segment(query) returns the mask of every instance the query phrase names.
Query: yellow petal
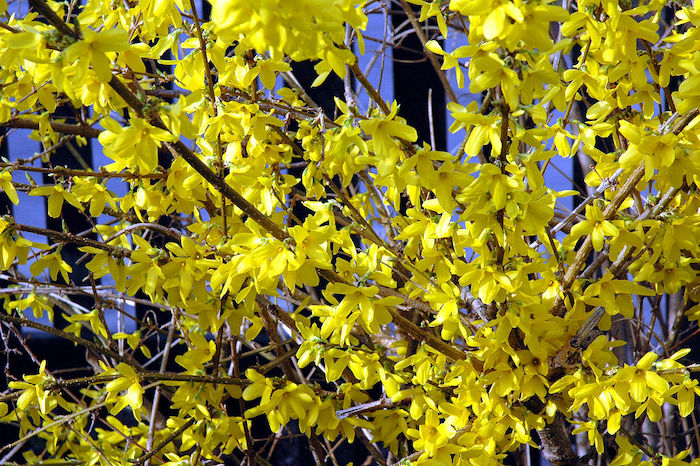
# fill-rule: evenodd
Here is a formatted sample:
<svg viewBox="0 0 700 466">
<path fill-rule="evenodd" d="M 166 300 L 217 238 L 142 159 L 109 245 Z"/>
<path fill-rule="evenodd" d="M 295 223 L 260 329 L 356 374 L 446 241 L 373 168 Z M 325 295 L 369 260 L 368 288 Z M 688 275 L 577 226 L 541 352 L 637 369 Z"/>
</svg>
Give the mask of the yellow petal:
<svg viewBox="0 0 700 466">
<path fill-rule="evenodd" d="M 491 40 L 499 36 L 503 30 L 505 25 L 505 12 L 503 7 L 498 7 L 489 14 L 484 23 L 483 28 L 484 36 L 487 40 Z"/>
</svg>

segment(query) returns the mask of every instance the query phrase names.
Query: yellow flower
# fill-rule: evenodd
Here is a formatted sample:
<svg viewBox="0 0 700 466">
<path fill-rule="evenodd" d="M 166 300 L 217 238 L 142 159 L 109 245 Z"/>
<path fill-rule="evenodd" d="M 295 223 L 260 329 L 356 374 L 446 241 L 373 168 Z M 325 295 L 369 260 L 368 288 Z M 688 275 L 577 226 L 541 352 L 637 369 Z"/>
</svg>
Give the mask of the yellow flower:
<svg viewBox="0 0 700 466">
<path fill-rule="evenodd" d="M 566 239 L 567 244 L 574 244 L 581 236 L 589 234 L 591 238 L 593 246 L 596 251 L 602 250 L 606 236 L 615 238 L 621 230 L 610 221 L 605 219 L 602 212 L 599 207 L 589 204 L 586 208 L 586 219 L 578 223 L 572 227 L 570 235 Z"/>
<path fill-rule="evenodd" d="M 47 203 L 47 212 L 50 217 L 57 218 L 61 215 L 62 206 L 64 201 L 72 205 L 80 211 L 82 211 L 83 207 L 81 203 L 75 195 L 69 191 L 65 190 L 62 185 L 55 185 L 53 186 L 44 186 L 35 188 L 30 191 L 28 195 L 35 196 L 48 196 Z"/>
<path fill-rule="evenodd" d="M 129 40 L 127 32 L 120 28 L 102 30 L 97 33 L 91 29 L 87 28 L 82 30 L 83 39 L 76 42 L 64 50 L 64 58 L 67 63 L 71 64 L 76 68 L 77 72 L 76 78 L 79 80 L 84 76 L 89 66 L 91 66 L 97 77 L 102 82 L 107 82 L 112 78 L 111 65 L 107 53 L 126 51 L 129 47 Z"/>
<path fill-rule="evenodd" d="M 427 411 L 424 422 L 420 425 L 418 430 L 414 429 L 408 429 L 407 434 L 416 439 L 414 442 L 414 448 L 417 450 L 424 450 L 427 455 L 431 457 L 434 456 L 437 450 L 446 445 L 449 440 L 455 433 L 455 429 L 447 422 L 441 422 L 437 412 L 431 409 Z"/>
<path fill-rule="evenodd" d="M 130 126 L 122 127 L 115 121 L 109 118 L 103 119 L 101 123 L 107 129 L 100 134 L 98 139 L 104 147 L 104 154 L 116 161 L 108 167 L 118 172 L 125 168 L 136 168 L 143 173 L 153 172 L 158 164 L 157 150 L 162 141 L 173 141 L 178 139 L 168 131 L 153 126 L 145 120 L 135 117 L 130 119 Z"/>
<path fill-rule="evenodd" d="M 19 200 L 17 193 L 12 183 L 12 174 L 8 171 L 4 170 L 0 172 L 0 192 L 4 192 L 12 202 L 16 205 L 18 204 Z"/>
</svg>

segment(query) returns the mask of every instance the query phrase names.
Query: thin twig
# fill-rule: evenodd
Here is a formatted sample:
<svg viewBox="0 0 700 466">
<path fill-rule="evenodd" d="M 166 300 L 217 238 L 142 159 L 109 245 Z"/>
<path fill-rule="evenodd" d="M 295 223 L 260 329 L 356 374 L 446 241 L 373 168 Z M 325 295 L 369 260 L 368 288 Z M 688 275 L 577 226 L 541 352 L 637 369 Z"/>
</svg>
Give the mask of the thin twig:
<svg viewBox="0 0 700 466">
<path fill-rule="evenodd" d="M 411 7 L 405 0 L 401 0 L 401 5 L 423 47 L 427 57 L 434 69 L 450 101 L 455 102 L 459 101 L 452 87 L 434 53 L 427 49 L 426 44 L 428 41 L 421 28 L 420 24 L 416 18 Z"/>
</svg>

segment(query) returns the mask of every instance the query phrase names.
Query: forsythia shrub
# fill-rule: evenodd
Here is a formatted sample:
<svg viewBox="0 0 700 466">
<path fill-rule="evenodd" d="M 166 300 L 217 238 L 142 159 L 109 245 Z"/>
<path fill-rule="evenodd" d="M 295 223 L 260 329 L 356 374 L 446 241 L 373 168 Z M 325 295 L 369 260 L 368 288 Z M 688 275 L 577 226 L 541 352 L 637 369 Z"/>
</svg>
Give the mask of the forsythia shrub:
<svg viewBox="0 0 700 466">
<path fill-rule="evenodd" d="M 43 448 L 24 451 L 26 462 L 57 460 L 82 464 L 209 464 L 229 458 L 264 464 L 263 445 L 251 436 L 251 420 L 262 415 L 275 435 L 295 423 L 320 465 L 332 459 L 338 443 L 362 441 L 377 463 L 501 464 L 509 453 L 535 446 L 553 463 L 674 464 L 697 458 L 695 398 L 700 391 L 678 333 L 682 320 L 699 318 L 700 200 L 700 10 L 686 1 L 577 0 L 556 4 L 547 0 L 401 0 L 391 8 L 404 10 L 447 89 L 451 129 L 464 139 L 453 153 L 419 142 L 417 132 L 399 116 L 397 102 L 386 102 L 357 64 L 369 13 L 381 15 L 389 3 L 342 0 L 214 0 L 210 22 L 187 0 L 61 2 L 33 0 L 23 15 L 10 14 L 3 3 L 0 34 L 0 123 L 7 128 L 32 128 L 46 150 L 33 158 L 1 163 L 0 188 L 20 210 L 24 194 L 46 198 L 49 216 L 60 219 L 67 203 L 95 220 L 94 229 L 82 235 L 17 223 L 10 214 L 0 218 L 3 326 L 29 326 L 68 339 L 92 353 L 94 373 L 84 378 L 53 374 L 45 362 L 0 395 L 0 420 L 19 426 L 20 437 L 4 442 L 3 454 L 28 440 L 42 439 Z M 333 116 L 320 110 L 297 83 L 290 62 L 314 60 L 317 86 L 330 76 L 353 77 L 371 103 L 363 112 L 351 81 Z M 555 191 L 543 177 L 554 158 L 589 157 L 588 195 L 572 213 L 565 210 L 576 191 Z M 83 144 L 95 137 L 112 163 L 94 171 L 33 164 L 50 162 L 53 148 L 71 142 Z M 137 294 L 167 316 L 161 326 L 139 320 L 135 332 L 113 332 L 104 314 Z M 73 281 L 73 268 L 60 253 L 63 244 L 79 245 L 93 285 Z M 51 173 L 52 183 L 20 182 L 16 174 Z M 77 289 L 94 298 L 94 310 L 72 303 Z M 118 196 L 106 183 L 116 178 L 129 186 Z M 54 319 L 62 314 L 61 326 L 40 325 L 33 317 Z M 157 354 L 144 343 L 151 334 L 160 334 Z M 45 235 L 51 245 L 26 239 L 27 232 Z M 173 155 L 169 167 L 159 165 L 159 150 Z M 468 93 L 484 95 L 481 104 L 460 100 Z M 57 116 L 58 107 L 75 109 L 74 119 Z M 672 313 L 661 313 L 661 298 L 676 305 Z M 112 277 L 113 286 L 94 286 L 104 276 Z M 610 150 L 600 150 L 603 137 L 612 140 Z M 246 364 L 254 354 L 267 363 Z M 154 65 L 172 65 L 172 75 Z M 298 204 L 310 213 L 299 218 Z"/>
</svg>

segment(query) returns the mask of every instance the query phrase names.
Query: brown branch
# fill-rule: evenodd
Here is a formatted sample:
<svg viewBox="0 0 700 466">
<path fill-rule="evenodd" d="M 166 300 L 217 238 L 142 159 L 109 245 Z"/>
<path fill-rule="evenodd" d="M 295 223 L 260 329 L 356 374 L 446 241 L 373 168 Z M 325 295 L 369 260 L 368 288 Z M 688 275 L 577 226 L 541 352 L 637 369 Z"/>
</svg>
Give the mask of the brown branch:
<svg viewBox="0 0 700 466">
<path fill-rule="evenodd" d="M 379 107 L 386 116 L 390 113 L 390 109 L 379 93 L 364 75 L 360 68 L 357 59 L 353 64 L 349 65 L 352 72 L 355 77 L 360 83 L 366 91 L 370 97 Z"/>
<path fill-rule="evenodd" d="M 216 377 L 205 375 L 198 375 L 164 372 L 147 371 L 143 372 L 137 372 L 140 381 L 153 381 L 158 382 L 162 381 L 177 382 L 206 383 L 228 385 L 236 385 L 244 387 L 250 384 L 250 381 L 236 377 Z M 123 376 L 117 374 L 98 374 L 98 375 L 83 377 L 67 380 L 57 380 L 44 383 L 43 388 L 48 391 L 59 390 L 109 382 L 117 379 Z M 16 390 L 0 397 L 0 402 L 5 402 L 19 397 L 23 392 L 23 390 Z"/>
<path fill-rule="evenodd" d="M 223 194 L 237 207 L 246 215 L 250 217 L 264 229 L 281 241 L 291 239 L 290 235 L 277 225 L 266 215 L 261 212 L 246 199 L 232 188 L 222 179 L 215 174 L 205 163 L 200 160 L 198 156 L 187 147 L 182 141 L 179 140 L 172 144 L 166 144 L 171 151 L 180 156 L 207 181 Z"/>
<path fill-rule="evenodd" d="M 0 162 L 0 168 L 10 168 L 14 170 L 41 173 L 58 176 L 76 176 L 102 178 L 142 179 L 165 179 L 169 175 L 166 173 L 152 173 L 142 174 L 127 172 L 118 173 L 108 172 L 100 172 L 72 169 L 60 166 L 52 168 L 37 167 L 26 165 L 22 165 L 15 163 L 8 163 Z"/>
<path fill-rule="evenodd" d="M 114 351 L 89 340 L 83 338 L 53 327 L 38 323 L 28 319 L 14 316 L 0 311 L 0 320 L 17 325 L 29 327 L 66 339 L 83 346 L 97 353 L 102 354 L 119 361 L 123 362 L 127 362 L 126 358 Z"/>
<path fill-rule="evenodd" d="M 281 366 L 285 375 L 291 380 L 295 377 L 294 371 L 288 360 L 296 354 L 296 347 L 290 351 L 284 352 L 285 348 L 278 332 L 277 325 L 271 317 L 270 305 L 268 300 L 259 295 L 256 298 L 256 299 L 265 328 L 269 338 L 275 344 L 273 348 L 276 358 L 265 366 L 272 368 Z"/>
<path fill-rule="evenodd" d="M 501 97 L 500 109 L 501 119 L 500 134 L 501 150 L 498 156 L 498 165 L 502 174 L 506 175 L 507 156 L 509 149 L 509 140 L 508 136 L 509 130 L 509 107 L 505 100 L 502 90 L 499 93 Z M 505 244 L 501 245 L 497 240 L 495 246 L 497 264 L 504 265 L 505 253 Z M 504 230 L 504 222 L 505 208 L 496 211 L 496 219 L 502 233 Z"/>
<path fill-rule="evenodd" d="M 53 130 L 59 133 L 76 135 L 88 138 L 97 138 L 102 131 L 98 129 L 88 126 L 72 124 L 50 121 L 49 124 Z M 39 130 L 39 124 L 37 121 L 26 119 L 16 118 L 0 124 L 0 127 L 23 129 L 28 129 Z"/>
<path fill-rule="evenodd" d="M 418 341 L 423 341 L 430 346 L 444 354 L 446 356 L 454 360 L 462 360 L 467 359 L 468 355 L 462 351 L 452 346 L 436 336 L 422 329 L 403 316 L 393 307 L 389 307 L 389 311 L 392 316 L 392 322 L 410 336 Z M 478 361 L 472 359 L 473 364 L 477 370 L 482 370 L 477 367 Z"/>
<path fill-rule="evenodd" d="M 0 22 L 0 28 L 4 29 L 12 33 L 20 33 L 21 31 L 3 22 Z"/>
<path fill-rule="evenodd" d="M 184 95 L 189 95 L 190 93 L 189 91 L 181 90 L 157 89 L 147 89 L 143 91 L 146 95 L 153 96 L 163 99 L 177 99 Z"/>
<path fill-rule="evenodd" d="M 395 403 L 389 398 L 383 398 L 374 401 L 362 403 L 345 409 L 338 410 L 334 413 L 338 419 L 344 419 L 350 416 L 354 416 L 379 410 L 390 409 L 397 406 L 408 404 L 411 402 L 411 398 L 407 397 L 402 400 Z"/>
<path fill-rule="evenodd" d="M 145 103 L 140 100 L 118 77 L 113 75 L 109 82 L 110 87 L 123 99 L 125 103 L 135 111 L 140 118 L 144 116 Z M 168 130 L 162 123 L 159 128 Z"/>
<path fill-rule="evenodd" d="M 247 420 L 241 424 L 243 424 L 244 435 L 246 440 L 246 446 L 244 453 L 248 460 L 248 464 L 255 464 L 254 461 L 256 454 L 253 448 L 253 440 L 248 425 Z M 240 379 L 240 357 L 236 342 L 232 338 L 229 342 L 234 376 Z M 238 397 L 238 403 L 239 409 L 241 413 L 246 413 L 244 397 Z"/>
<path fill-rule="evenodd" d="M 556 466 L 573 465 L 580 464 L 572 449 L 570 440 L 566 429 L 565 418 L 561 413 L 557 413 L 553 421 L 544 428 L 537 431 L 541 442 L 543 455 L 547 461 Z"/>
<path fill-rule="evenodd" d="M 29 2 L 35 10 L 37 10 L 41 15 L 45 17 L 48 22 L 58 30 L 61 34 L 77 39 L 79 38 L 79 33 L 66 24 L 43 0 L 29 0 Z"/>
<path fill-rule="evenodd" d="M 206 43 L 202 31 L 196 7 L 196 3 L 194 0 L 190 0 L 190 5 L 192 9 L 193 23 L 194 21 L 197 36 L 200 46 L 200 51 L 202 55 L 207 84 L 207 88 L 214 115 L 217 114 L 215 93 L 214 88 L 214 83 L 208 57 Z"/>
<path fill-rule="evenodd" d="M 70 243 L 82 246 L 92 247 L 106 251 L 118 257 L 129 257 L 132 252 L 122 247 L 109 245 L 98 241 L 83 237 L 70 233 L 63 233 L 48 229 L 45 229 L 23 224 L 14 224 L 15 231 L 16 230 L 27 232 L 45 236 L 63 243 Z"/>
</svg>

